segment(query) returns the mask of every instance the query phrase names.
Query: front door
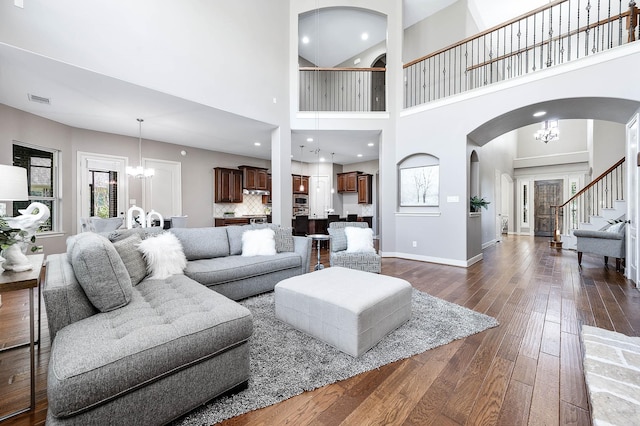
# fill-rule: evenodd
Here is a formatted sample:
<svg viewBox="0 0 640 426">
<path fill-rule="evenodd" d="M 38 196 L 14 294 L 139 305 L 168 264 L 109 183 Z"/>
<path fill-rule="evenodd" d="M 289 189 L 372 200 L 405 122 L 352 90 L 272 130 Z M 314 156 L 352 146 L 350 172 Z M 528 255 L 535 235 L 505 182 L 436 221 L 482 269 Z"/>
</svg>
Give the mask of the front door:
<svg viewBox="0 0 640 426">
<path fill-rule="evenodd" d="M 535 215 L 535 219 L 534 236 L 545 236 L 550 237 L 554 235 L 554 218 L 555 210 L 550 207 L 563 204 L 563 180 L 545 180 L 543 181 L 535 181 L 534 201 Z M 562 223 L 561 217 L 559 222 Z"/>
</svg>

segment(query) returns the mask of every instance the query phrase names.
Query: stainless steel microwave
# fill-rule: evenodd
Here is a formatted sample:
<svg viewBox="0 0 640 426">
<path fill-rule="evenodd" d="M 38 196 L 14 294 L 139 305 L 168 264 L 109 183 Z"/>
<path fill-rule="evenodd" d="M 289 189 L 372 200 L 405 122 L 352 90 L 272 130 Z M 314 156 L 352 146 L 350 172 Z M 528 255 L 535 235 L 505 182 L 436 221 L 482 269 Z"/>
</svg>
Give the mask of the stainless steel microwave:
<svg viewBox="0 0 640 426">
<path fill-rule="evenodd" d="M 308 204 L 308 195 L 301 195 L 295 194 L 294 197 L 293 202 L 294 206 L 307 206 Z"/>
</svg>

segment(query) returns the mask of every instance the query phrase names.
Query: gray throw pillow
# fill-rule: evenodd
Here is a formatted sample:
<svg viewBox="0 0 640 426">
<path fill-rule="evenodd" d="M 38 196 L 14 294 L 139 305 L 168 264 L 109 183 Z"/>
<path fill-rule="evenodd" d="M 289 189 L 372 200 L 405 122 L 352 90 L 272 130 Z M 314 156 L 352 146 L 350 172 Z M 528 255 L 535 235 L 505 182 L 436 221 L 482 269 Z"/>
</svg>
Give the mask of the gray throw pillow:
<svg viewBox="0 0 640 426">
<path fill-rule="evenodd" d="M 286 252 L 294 252 L 294 241 L 292 233 L 293 229 L 290 227 L 275 227 L 273 229 L 275 233 L 275 244 L 277 253 Z"/>
<path fill-rule="evenodd" d="M 201 228 L 170 228 L 170 232 L 174 234 L 180 242 L 187 260 L 192 260 L 212 258 L 230 256 L 230 250 L 226 227 L 205 227 Z"/>
<path fill-rule="evenodd" d="M 71 263 L 77 280 L 93 305 L 102 312 L 107 312 L 119 308 L 128 304 L 131 298 L 132 288 L 131 278 L 121 258 L 113 245 L 107 238 L 95 233 L 84 233 L 81 238 L 78 238 L 72 248 Z"/>
<path fill-rule="evenodd" d="M 248 230 L 254 229 L 252 225 L 232 225 L 225 227 L 227 231 L 229 246 L 230 255 L 240 255 L 242 252 L 242 236 L 245 231 Z"/>
<path fill-rule="evenodd" d="M 344 228 L 329 228 L 328 231 L 331 238 L 331 252 L 343 251 L 347 249 L 347 240 Z"/>
<path fill-rule="evenodd" d="M 138 250 L 138 246 L 142 241 L 139 234 L 133 234 L 126 238 L 112 243 L 120 256 L 126 268 L 131 279 L 132 285 L 135 286 L 143 280 L 147 274 L 146 267 L 146 263 L 141 252 Z"/>
</svg>

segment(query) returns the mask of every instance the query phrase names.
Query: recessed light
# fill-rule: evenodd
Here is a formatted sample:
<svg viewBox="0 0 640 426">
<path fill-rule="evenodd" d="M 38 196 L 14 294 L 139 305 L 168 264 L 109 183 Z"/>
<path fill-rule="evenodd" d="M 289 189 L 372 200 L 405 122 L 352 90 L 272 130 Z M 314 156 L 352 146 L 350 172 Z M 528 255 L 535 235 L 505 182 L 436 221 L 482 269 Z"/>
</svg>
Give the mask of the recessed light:
<svg viewBox="0 0 640 426">
<path fill-rule="evenodd" d="M 303 36 L 302 41 L 303 44 L 308 44 L 310 40 L 308 36 Z"/>
<path fill-rule="evenodd" d="M 321 162 L 325 162 L 326 161 L 324 157 L 320 157 L 319 161 Z"/>
<path fill-rule="evenodd" d="M 305 141 L 309 142 L 313 142 L 314 140 L 314 139 L 310 137 Z"/>
<path fill-rule="evenodd" d="M 534 117 L 540 117 L 545 115 L 546 113 L 546 111 L 538 111 L 533 114 Z"/>
<path fill-rule="evenodd" d="M 254 142 L 254 146 L 261 146 L 261 143 L 259 142 Z"/>
<path fill-rule="evenodd" d="M 371 142 L 367 144 L 369 147 L 373 147 L 374 145 L 375 144 Z"/>
<path fill-rule="evenodd" d="M 363 157 L 363 154 L 357 154 L 357 157 Z"/>
<path fill-rule="evenodd" d="M 361 39 L 364 41 L 368 40 L 369 36 L 368 33 L 364 32 L 363 34 L 362 32 Z"/>
</svg>

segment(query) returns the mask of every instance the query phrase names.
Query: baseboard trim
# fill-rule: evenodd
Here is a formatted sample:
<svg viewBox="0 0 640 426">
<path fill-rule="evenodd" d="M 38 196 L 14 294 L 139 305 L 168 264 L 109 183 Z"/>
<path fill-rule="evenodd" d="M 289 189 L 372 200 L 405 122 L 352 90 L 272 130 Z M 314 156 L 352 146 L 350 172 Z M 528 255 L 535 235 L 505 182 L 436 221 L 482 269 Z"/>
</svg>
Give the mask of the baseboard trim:
<svg viewBox="0 0 640 426">
<path fill-rule="evenodd" d="M 380 252 L 381 257 L 392 257 L 410 260 L 413 260 L 446 265 L 460 267 L 468 267 L 481 260 L 483 257 L 482 253 L 472 258 L 465 261 L 460 260 L 427 256 L 406 253 L 394 252 Z"/>
</svg>

